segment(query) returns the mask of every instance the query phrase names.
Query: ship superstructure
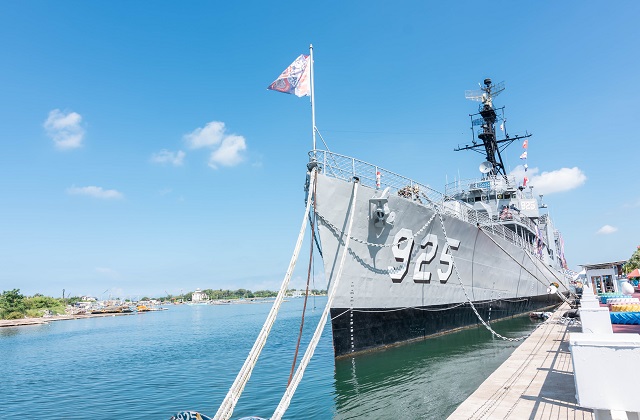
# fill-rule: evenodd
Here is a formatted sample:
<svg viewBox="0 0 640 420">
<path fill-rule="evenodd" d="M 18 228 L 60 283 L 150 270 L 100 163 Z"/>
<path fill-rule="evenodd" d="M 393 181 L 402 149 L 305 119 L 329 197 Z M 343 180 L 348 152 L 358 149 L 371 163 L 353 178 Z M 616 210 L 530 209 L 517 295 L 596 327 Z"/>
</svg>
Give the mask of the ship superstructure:
<svg viewBox="0 0 640 420">
<path fill-rule="evenodd" d="M 547 293 L 549 285 L 556 284 L 567 294 L 561 237 L 530 188 L 519 183 L 506 173 L 500 151 L 513 141 L 528 138 L 530 134 L 500 139 L 496 138 L 496 123 L 504 124 L 505 120 L 493 106 L 493 98 L 503 89 L 503 85 L 495 86 L 486 78 L 485 85 L 477 95 L 466 94 L 471 99 L 478 97 L 481 103 L 479 113 L 472 115 L 472 127 L 478 127 L 473 143 L 457 150 L 481 150 L 487 160 L 480 165 L 481 177 L 473 180 L 459 180 L 446 185 L 444 194 L 428 186 L 368 163 L 326 151 L 311 151 L 309 169 L 318 171 L 313 194 L 326 277 L 336 289 L 331 311 L 335 356 L 420 338 L 554 305 L 561 297 Z M 340 257 L 348 235 L 350 239 L 344 263 Z M 351 234 L 347 235 L 348 221 L 353 218 Z"/>
</svg>

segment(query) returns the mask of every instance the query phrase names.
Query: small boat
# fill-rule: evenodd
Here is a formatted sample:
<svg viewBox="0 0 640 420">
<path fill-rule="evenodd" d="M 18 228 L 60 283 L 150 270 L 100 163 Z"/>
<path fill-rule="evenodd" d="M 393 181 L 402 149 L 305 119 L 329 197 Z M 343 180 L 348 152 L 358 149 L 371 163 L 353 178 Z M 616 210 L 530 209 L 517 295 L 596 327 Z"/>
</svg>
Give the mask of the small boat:
<svg viewBox="0 0 640 420">
<path fill-rule="evenodd" d="M 549 318 L 552 314 L 552 312 L 531 312 L 528 316 L 532 319 L 541 320 L 545 320 Z"/>
</svg>

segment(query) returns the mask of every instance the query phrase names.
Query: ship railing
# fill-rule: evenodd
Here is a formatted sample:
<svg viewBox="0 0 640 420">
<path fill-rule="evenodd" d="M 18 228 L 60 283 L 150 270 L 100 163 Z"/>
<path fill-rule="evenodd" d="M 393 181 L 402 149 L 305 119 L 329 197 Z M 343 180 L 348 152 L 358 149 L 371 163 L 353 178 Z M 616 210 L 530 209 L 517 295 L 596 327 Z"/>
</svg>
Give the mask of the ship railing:
<svg viewBox="0 0 640 420">
<path fill-rule="evenodd" d="M 535 248 L 530 242 L 509 228 L 498 222 L 494 215 L 494 217 L 490 216 L 485 212 L 478 211 L 472 208 L 466 207 L 464 217 L 458 217 L 472 224 L 475 224 L 486 232 L 501 237 L 507 241 L 525 250 L 539 259 L 541 259 Z M 530 223 L 530 221 L 524 218 L 519 218 Z"/>
<path fill-rule="evenodd" d="M 514 190 L 517 186 L 515 176 L 509 176 L 505 177 L 496 175 L 488 175 L 481 179 L 467 179 L 454 181 L 445 185 L 445 194 L 451 196 L 465 193 L 474 190 L 490 191 L 494 192 L 501 193 L 509 189 Z"/>
<path fill-rule="evenodd" d="M 536 234 L 536 225 L 532 222 L 530 218 L 525 216 L 520 215 L 514 212 L 511 212 L 509 216 L 497 215 L 492 216 L 492 220 L 494 223 L 515 222 L 520 224 L 524 226 L 533 233 Z"/>
<path fill-rule="evenodd" d="M 437 206 L 441 211 L 444 200 L 444 194 L 428 186 L 375 165 L 350 157 L 327 151 L 317 150 L 309 152 L 309 156 L 315 158 L 321 172 L 326 175 L 351 182 L 354 177 L 358 178 L 361 185 L 384 191 L 388 186 L 391 193 L 396 193 L 401 196 L 425 204 L 431 204 Z"/>
<path fill-rule="evenodd" d="M 358 178 L 361 185 L 380 190 L 389 187 L 391 192 L 426 205 L 436 206 L 437 210 L 479 227 L 495 236 L 499 236 L 525 250 L 536 257 L 540 258 L 533 245 L 510 229 L 495 221 L 487 213 L 470 208 L 466 203 L 447 196 L 428 186 L 380 167 L 354 158 L 323 150 L 309 151 L 310 158 L 314 158 L 322 174 L 347 181 L 351 181 L 354 177 Z M 519 218 L 525 223 L 535 232 L 532 223 L 525 218 Z M 445 202 L 459 203 L 459 206 L 446 206 Z"/>
</svg>

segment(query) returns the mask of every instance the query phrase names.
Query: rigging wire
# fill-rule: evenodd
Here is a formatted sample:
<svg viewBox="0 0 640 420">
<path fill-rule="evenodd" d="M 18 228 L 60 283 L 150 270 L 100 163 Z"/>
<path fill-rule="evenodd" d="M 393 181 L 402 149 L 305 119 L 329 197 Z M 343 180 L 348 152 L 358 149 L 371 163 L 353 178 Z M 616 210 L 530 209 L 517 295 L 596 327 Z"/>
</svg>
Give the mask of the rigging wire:
<svg viewBox="0 0 640 420">
<path fill-rule="evenodd" d="M 288 387 L 291 382 L 295 369 L 298 354 L 304 325 L 307 304 L 309 293 L 309 286 L 313 263 L 313 255 L 314 245 L 313 241 L 314 231 L 314 219 L 312 216 L 310 219 L 311 224 L 310 229 L 310 242 L 309 261 L 305 295 L 298 338 L 293 359 L 290 373 L 287 384 Z M 317 182 L 317 178 L 315 178 L 313 187 L 310 191 L 310 200 L 312 200 L 314 213 L 315 211 L 315 194 Z"/>
<path fill-rule="evenodd" d="M 302 224 L 288 269 L 282 282 L 280 289 L 271 309 L 255 342 L 241 369 L 220 406 L 214 417 L 215 420 L 226 420 L 230 418 L 237 403 L 249 379 L 274 323 L 284 297 L 295 266 L 297 261 L 307 225 L 307 218 L 310 208 L 311 200 L 307 200 L 304 216 L 302 220 Z M 309 180 L 314 181 L 316 176 L 316 168 L 312 168 Z"/>
<path fill-rule="evenodd" d="M 332 281 L 326 305 L 318 323 L 314 334 L 297 369 L 293 379 L 287 388 L 278 406 L 272 415 L 271 420 L 280 420 L 286 411 L 301 380 L 305 370 L 310 360 L 313 355 L 327 320 L 329 312 L 337 290 L 342 274 L 347 253 L 349 249 L 350 236 L 353 223 L 357 199 L 359 180 L 354 177 L 351 205 L 349 216 L 348 231 L 345 239 L 340 263 L 335 280 Z"/>
</svg>

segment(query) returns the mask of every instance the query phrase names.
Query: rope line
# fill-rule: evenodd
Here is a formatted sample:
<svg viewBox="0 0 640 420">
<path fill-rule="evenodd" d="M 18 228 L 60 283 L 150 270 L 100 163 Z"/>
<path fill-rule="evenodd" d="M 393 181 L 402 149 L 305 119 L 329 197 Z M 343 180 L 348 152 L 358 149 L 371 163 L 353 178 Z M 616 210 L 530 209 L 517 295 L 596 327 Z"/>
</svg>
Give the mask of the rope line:
<svg viewBox="0 0 640 420">
<path fill-rule="evenodd" d="M 347 253 L 348 253 L 351 231 L 353 223 L 359 182 L 354 179 L 352 197 L 352 203 L 350 211 L 348 229 L 344 244 L 340 265 L 335 279 L 330 290 L 326 305 L 314 334 L 310 342 L 291 382 L 288 386 L 278 406 L 272 415 L 271 420 L 280 420 L 286 411 L 301 380 L 305 370 L 310 360 L 313 355 L 327 320 L 330 308 L 335 296 L 337 288 L 341 278 Z"/>
<path fill-rule="evenodd" d="M 305 319 L 306 310 L 309 293 L 309 287 L 311 279 L 311 274 L 314 260 L 313 257 L 314 244 L 313 239 L 315 231 L 314 217 L 309 213 L 310 227 L 311 227 L 310 236 L 311 237 L 310 244 L 310 249 L 309 256 L 308 271 L 305 294 L 298 337 L 287 386 L 290 384 L 294 373 L 298 354 L 302 336 Z M 313 203 L 313 213 L 315 213 L 316 205 L 316 196 L 317 176 L 313 183 L 313 187 L 310 191 L 309 196 Z"/>
<path fill-rule="evenodd" d="M 409 240 L 409 238 L 405 238 L 400 240 L 396 243 L 392 242 L 388 244 L 384 244 L 372 243 L 355 237 L 349 236 L 350 239 L 354 241 L 362 244 L 368 246 L 380 248 L 384 248 L 399 245 Z M 334 225 L 329 221 L 321 214 L 317 212 L 317 215 L 320 221 L 338 235 L 342 233 L 340 229 Z M 432 216 L 413 236 L 414 239 L 425 230 L 433 220 L 436 215 L 435 211 Z"/>
<path fill-rule="evenodd" d="M 263 348 L 266 342 L 267 338 L 274 323 L 281 304 L 284 299 L 292 273 L 297 261 L 307 225 L 307 218 L 312 200 L 308 199 L 301 227 L 292 257 L 278 294 L 258 336 L 252 348 L 234 382 L 228 392 L 214 417 L 215 420 L 226 420 L 230 418 L 243 390 L 251 375 L 252 371 Z M 315 167 L 311 173 L 311 181 L 315 180 L 316 172 Z"/>
<path fill-rule="evenodd" d="M 445 245 L 447 250 L 451 256 L 451 263 L 456 274 L 456 276 L 466 298 L 478 320 L 485 326 L 485 328 L 495 336 L 505 341 L 515 342 L 524 340 L 530 336 L 533 332 L 520 337 L 514 338 L 505 337 L 494 330 L 491 327 L 482 317 L 477 310 L 473 302 L 470 298 L 463 283 L 453 256 L 450 252 L 450 248 L 443 217 L 442 214 L 438 213 L 439 218 L 444 237 L 445 237 Z M 534 331 L 539 327 L 538 325 Z"/>
</svg>

